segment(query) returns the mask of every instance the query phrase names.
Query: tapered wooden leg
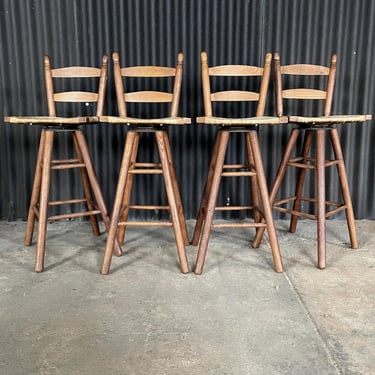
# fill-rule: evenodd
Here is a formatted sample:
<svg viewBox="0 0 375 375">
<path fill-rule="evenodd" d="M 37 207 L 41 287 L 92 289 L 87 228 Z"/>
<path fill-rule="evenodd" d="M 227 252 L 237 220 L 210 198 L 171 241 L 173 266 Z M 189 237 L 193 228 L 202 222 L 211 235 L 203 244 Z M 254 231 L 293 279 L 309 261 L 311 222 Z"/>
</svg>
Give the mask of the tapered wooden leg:
<svg viewBox="0 0 375 375">
<path fill-rule="evenodd" d="M 317 227 L 318 249 L 318 268 L 323 269 L 326 267 L 326 231 L 325 218 L 326 208 L 325 185 L 325 130 L 316 130 L 316 141 L 317 145 L 316 158 L 317 187 Z"/>
<path fill-rule="evenodd" d="M 167 160 L 169 161 L 169 169 L 170 167 L 172 185 L 176 202 L 182 235 L 185 246 L 189 246 L 190 242 L 184 214 L 182 202 L 178 185 L 176 173 L 173 161 L 173 157 L 171 149 L 168 135 L 167 131 L 163 131 L 163 135 L 165 139 L 164 143 L 165 143 L 166 152 L 167 156 Z"/>
<path fill-rule="evenodd" d="M 165 131 L 156 131 L 155 134 L 157 142 L 161 164 L 162 164 L 163 174 L 166 190 L 167 195 L 169 203 L 171 216 L 176 242 L 181 271 L 183 273 L 188 273 L 189 271 L 188 263 L 185 248 L 184 241 L 179 213 L 179 209 L 176 200 L 175 191 L 172 180 L 170 160 L 168 158 L 168 152 L 166 142 Z"/>
<path fill-rule="evenodd" d="M 259 195 L 259 189 L 257 180 L 257 176 L 250 176 L 250 187 L 254 210 L 254 222 L 259 223 L 261 220 L 261 211 Z M 245 133 L 246 145 L 248 164 L 251 171 L 256 172 L 254 157 L 251 145 L 251 141 L 249 132 Z M 255 231 L 258 232 L 260 228 L 258 226 Z"/>
<path fill-rule="evenodd" d="M 110 224 L 110 220 L 108 212 L 101 190 L 98 180 L 91 158 L 88 148 L 87 144 L 86 139 L 82 131 L 77 131 L 75 135 L 77 143 L 79 147 L 81 154 L 83 160 L 86 167 L 87 175 L 89 182 L 97 204 L 102 216 L 103 222 L 108 232 Z M 122 252 L 117 240 L 113 243 L 114 251 L 117 256 L 121 256 Z"/>
<path fill-rule="evenodd" d="M 120 222 L 125 222 L 128 220 L 129 210 L 132 188 L 133 188 L 134 174 L 128 172 L 127 176 L 122 205 L 122 211 L 120 217 Z M 135 135 L 131 157 L 129 168 L 129 172 L 135 168 L 136 161 L 138 152 L 140 133 L 136 132 Z M 123 245 L 125 241 L 125 234 L 127 226 L 122 224 L 117 231 L 117 235 L 119 243 Z"/>
<path fill-rule="evenodd" d="M 250 138 L 251 146 L 253 152 L 255 167 L 257 172 L 257 176 L 260 196 L 261 196 L 262 203 L 264 216 L 266 222 L 270 245 L 272 250 L 272 254 L 274 263 L 274 267 L 276 272 L 283 272 L 283 268 L 279 246 L 278 242 L 277 235 L 274 223 L 267 185 L 264 170 L 262 158 L 260 150 L 258 137 L 257 132 L 253 131 L 248 133 Z"/>
<path fill-rule="evenodd" d="M 54 132 L 50 130 L 45 130 L 44 140 L 42 168 L 41 179 L 40 200 L 39 205 L 39 213 L 38 230 L 36 248 L 36 257 L 35 272 L 42 272 L 44 268 L 44 261 L 46 241 L 47 222 L 48 214 L 48 202 L 50 186 L 50 176 L 51 172 L 50 167 L 52 155 Z"/>
<path fill-rule="evenodd" d="M 27 223 L 24 241 L 25 246 L 31 246 L 36 217 L 35 210 L 39 200 L 40 196 L 41 183 L 42 173 L 42 169 L 44 152 L 45 138 L 45 131 L 44 128 L 41 132 L 40 140 L 37 159 L 34 177 L 34 179 L 31 198 L 28 213 Z"/>
<path fill-rule="evenodd" d="M 218 137 L 217 154 L 215 165 L 212 176 L 212 180 L 210 184 L 210 190 L 208 194 L 207 206 L 205 212 L 204 222 L 199 246 L 197 256 L 195 268 L 194 270 L 195 274 L 200 274 L 202 273 L 206 256 L 209 238 L 210 236 L 218 192 L 219 192 L 221 177 L 223 167 L 230 134 L 228 131 L 219 131 L 217 137 Z"/>
<path fill-rule="evenodd" d="M 293 210 L 299 212 L 301 209 L 301 201 L 306 173 L 306 168 L 300 168 L 298 175 L 295 195 L 296 197 L 293 206 Z M 305 165 L 310 152 L 311 147 L 313 132 L 312 130 L 307 130 L 305 134 L 303 147 L 302 154 L 303 159 L 302 161 Z M 290 226 L 289 231 L 293 234 L 296 230 L 298 220 L 298 216 L 291 214 Z"/>
<path fill-rule="evenodd" d="M 94 208 L 92 197 L 88 175 L 85 167 L 80 168 L 80 172 L 82 180 L 82 183 L 85 195 L 87 210 L 92 211 Z M 72 133 L 73 141 L 77 156 L 77 159 L 82 163 L 84 163 L 79 145 L 76 138 L 76 133 L 82 133 L 81 129 Z M 93 235 L 98 237 L 100 234 L 99 226 L 98 224 L 97 215 L 90 215 L 89 218 L 91 223 Z"/>
<path fill-rule="evenodd" d="M 216 136 L 215 144 L 214 146 L 206 180 L 197 217 L 196 223 L 192 240 L 192 245 L 197 246 L 201 237 L 204 220 L 207 210 L 207 205 L 208 199 L 211 189 L 212 184 L 212 180 L 217 159 L 219 143 L 220 143 L 220 132 L 218 132 Z"/>
<path fill-rule="evenodd" d="M 336 160 L 338 160 L 337 168 L 344 201 L 346 208 L 346 215 L 351 245 L 351 247 L 355 249 L 358 248 L 358 240 L 355 221 L 355 217 L 351 199 L 349 186 L 346 169 L 339 137 L 337 129 L 330 129 L 330 136 L 334 151 Z"/>
<path fill-rule="evenodd" d="M 270 202 L 272 206 L 275 201 L 278 193 L 282 183 L 284 179 L 287 168 L 287 164 L 295 147 L 296 142 L 298 137 L 300 133 L 300 129 L 294 128 L 291 132 L 281 161 L 273 184 L 271 189 L 270 196 Z M 260 245 L 263 237 L 265 228 L 260 228 L 255 237 L 252 245 L 256 248 Z"/>
<path fill-rule="evenodd" d="M 104 275 L 109 273 L 112 257 L 114 246 L 116 240 L 117 228 L 121 212 L 121 207 L 124 194 L 127 177 L 131 160 L 132 152 L 134 143 L 137 136 L 135 131 L 128 131 L 126 138 L 123 154 L 119 175 L 116 191 L 112 214 L 112 217 L 110 223 L 102 267 L 100 273 Z"/>
</svg>

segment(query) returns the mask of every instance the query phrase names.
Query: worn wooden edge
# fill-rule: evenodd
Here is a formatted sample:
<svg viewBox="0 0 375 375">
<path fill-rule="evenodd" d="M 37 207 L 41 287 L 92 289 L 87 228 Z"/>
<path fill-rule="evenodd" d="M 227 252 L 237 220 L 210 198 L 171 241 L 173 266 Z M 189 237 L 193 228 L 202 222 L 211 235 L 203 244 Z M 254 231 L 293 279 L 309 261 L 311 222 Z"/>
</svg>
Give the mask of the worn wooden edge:
<svg viewBox="0 0 375 375">
<path fill-rule="evenodd" d="M 362 115 L 337 115 L 327 116 L 313 117 L 291 116 L 288 117 L 290 123 L 303 124 L 310 124 L 315 125 L 313 124 L 322 125 L 327 124 L 352 123 L 364 122 L 367 121 L 372 120 L 372 115 L 368 114 Z"/>
<path fill-rule="evenodd" d="M 183 117 L 168 117 L 164 118 L 146 119 L 128 117 L 106 116 L 100 116 L 99 119 L 100 122 L 114 124 L 138 125 L 180 125 L 191 124 L 191 119 Z"/>
<path fill-rule="evenodd" d="M 75 125 L 82 124 L 95 123 L 99 122 L 99 117 L 95 116 L 87 117 L 64 117 L 42 116 L 4 116 L 4 122 L 15 124 L 21 124 L 36 125 L 40 124 L 43 125 L 52 124 L 56 125 L 60 124 L 67 125 Z"/>
<path fill-rule="evenodd" d="M 226 126 L 237 125 L 246 126 L 246 125 L 250 126 L 261 125 L 275 125 L 288 123 L 288 116 L 283 116 L 277 117 L 265 116 L 245 118 L 234 118 L 212 117 L 208 117 L 202 116 L 204 117 L 197 117 L 196 119 L 197 123 L 201 123 L 209 125 L 217 125 Z"/>
</svg>

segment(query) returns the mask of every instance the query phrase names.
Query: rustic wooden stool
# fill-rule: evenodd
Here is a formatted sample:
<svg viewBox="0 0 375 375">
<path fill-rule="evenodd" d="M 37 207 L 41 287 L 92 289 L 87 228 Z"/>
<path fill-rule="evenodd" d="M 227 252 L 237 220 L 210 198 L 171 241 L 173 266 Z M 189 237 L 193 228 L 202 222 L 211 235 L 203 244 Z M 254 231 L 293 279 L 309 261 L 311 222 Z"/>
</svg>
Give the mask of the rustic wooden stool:
<svg viewBox="0 0 375 375">
<path fill-rule="evenodd" d="M 324 102 L 323 116 L 313 117 L 289 116 L 289 123 L 294 125 L 288 140 L 270 195 L 274 210 L 291 215 L 290 232 L 296 232 L 298 216 L 310 219 L 317 220 L 318 258 L 318 268 L 322 269 L 326 268 L 326 219 L 344 210 L 346 216 L 350 239 L 352 248 L 358 248 L 358 242 L 354 214 L 345 165 L 337 128 L 337 124 L 350 123 L 358 123 L 371 119 L 371 115 L 353 115 L 335 116 L 331 115 L 331 110 L 336 70 L 336 55 L 332 55 L 330 66 L 325 66 L 305 64 L 281 65 L 279 53 L 275 53 L 274 57 L 275 71 L 275 80 L 277 116 L 285 115 L 283 105 L 286 100 L 294 99 L 301 100 L 320 100 Z M 343 199 L 343 203 L 326 199 L 326 190 L 325 172 L 326 168 L 336 165 Z M 275 201 L 288 167 L 299 168 L 295 193 L 294 195 Z M 296 88 L 290 84 L 286 90 L 283 80 L 284 76 L 289 76 L 289 82 L 293 76 L 304 76 L 304 84 L 314 76 L 325 76 L 326 84 L 325 89 L 307 88 Z M 316 197 L 306 196 L 304 186 L 306 171 L 316 171 Z M 301 132 L 304 136 L 301 156 L 292 157 L 292 153 L 298 146 L 298 140 Z M 326 161 L 326 141 L 327 135 L 333 151 L 334 158 Z M 308 211 L 308 207 L 303 207 L 303 203 L 312 204 L 317 208 L 315 212 Z M 310 152 L 315 144 L 315 156 L 310 156 Z M 260 230 L 258 242 L 263 234 Z"/>
<path fill-rule="evenodd" d="M 203 269 L 210 235 L 212 228 L 256 228 L 256 232 L 261 228 L 267 229 L 276 272 L 283 272 L 283 267 L 275 227 L 273 219 L 258 137 L 258 129 L 262 126 L 276 125 L 288 121 L 284 117 L 265 117 L 264 112 L 270 74 L 270 68 L 272 56 L 269 52 L 266 56 L 264 67 L 237 65 L 225 65 L 212 67 L 208 66 L 207 52 L 201 52 L 202 80 L 205 116 L 197 118 L 197 122 L 212 126 L 219 126 L 208 174 L 197 218 L 192 244 L 199 246 L 194 273 L 201 274 Z M 242 177 L 243 175 L 250 178 L 250 188 L 253 201 L 252 206 L 217 206 L 217 198 L 222 177 Z M 257 103 L 256 117 L 244 118 L 226 118 L 213 116 L 213 105 L 214 101 L 227 102 L 235 102 L 252 101 Z M 231 90 L 211 92 L 210 80 L 212 76 L 226 77 L 233 80 L 233 77 L 257 77 L 261 79 L 259 92 L 240 90 Z M 246 151 L 246 164 L 225 164 L 225 160 L 230 136 L 236 133 L 241 134 L 245 137 Z M 251 222 L 240 222 L 214 223 L 214 212 L 221 210 L 253 210 L 255 219 Z"/>
<path fill-rule="evenodd" d="M 106 226 L 109 227 L 109 217 L 90 155 L 85 137 L 80 125 L 98 122 L 103 110 L 107 78 L 108 57 L 104 55 L 101 68 L 76 66 L 51 69 L 50 56 L 44 56 L 46 92 L 49 116 L 5 117 L 5 121 L 16 124 L 35 124 L 44 126 L 41 132 L 37 161 L 24 241 L 26 246 L 31 245 L 34 229 L 35 220 L 38 220 L 38 225 L 36 249 L 36 259 L 35 272 L 42 272 L 44 268 L 44 262 L 46 241 L 47 221 L 76 218 L 89 216 L 93 233 L 97 237 L 100 233 L 96 215 L 100 214 Z M 84 197 L 59 200 L 50 200 L 51 171 L 71 170 L 72 169 L 79 169 L 82 180 Z M 85 116 L 73 117 L 56 117 L 56 102 L 83 103 L 92 102 L 96 104 L 96 116 L 89 117 Z M 97 92 L 81 91 L 66 91 L 54 92 L 54 79 L 71 79 L 95 78 L 98 82 Z M 54 140 L 55 135 L 67 135 L 71 136 L 76 154 L 74 158 L 62 159 L 53 158 Z M 62 205 L 79 206 L 80 211 L 71 212 L 48 216 L 48 208 Z M 121 256 L 121 250 L 117 243 L 116 248 L 116 254 Z"/>
<path fill-rule="evenodd" d="M 99 119 L 103 122 L 113 124 L 126 124 L 128 128 L 114 201 L 112 216 L 101 273 L 105 275 L 109 273 L 116 236 L 122 245 L 124 242 L 125 231 L 128 226 L 172 226 L 174 231 L 181 271 L 185 274 L 189 271 L 185 248 L 189 244 L 189 240 L 171 151 L 167 129 L 167 125 L 182 125 L 190 123 L 190 119 L 178 117 L 178 111 L 182 79 L 183 53 L 178 54 L 177 67 L 147 66 L 120 67 L 120 61 L 118 53 L 113 53 L 114 75 L 119 117 L 103 116 Z M 158 175 L 162 175 L 168 200 L 168 205 L 158 205 L 130 204 L 134 175 Z M 154 79 L 157 77 L 172 77 L 173 83 L 173 91 L 143 91 L 124 92 L 124 80 L 131 78 Z M 161 118 L 140 118 L 128 117 L 127 103 L 170 103 L 169 117 Z M 160 160 L 148 162 L 137 162 L 140 138 L 143 133 L 151 133 L 155 136 Z M 128 220 L 130 209 L 137 210 L 169 210 L 171 221 L 142 221 Z"/>
</svg>

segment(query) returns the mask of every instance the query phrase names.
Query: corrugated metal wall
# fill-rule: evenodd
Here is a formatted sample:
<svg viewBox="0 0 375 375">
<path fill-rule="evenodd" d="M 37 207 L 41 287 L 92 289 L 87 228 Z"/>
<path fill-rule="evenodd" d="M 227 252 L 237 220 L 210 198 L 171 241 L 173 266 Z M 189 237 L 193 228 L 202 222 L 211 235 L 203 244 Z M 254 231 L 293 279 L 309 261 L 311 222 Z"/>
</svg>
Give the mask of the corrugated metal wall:
<svg viewBox="0 0 375 375">
<path fill-rule="evenodd" d="M 44 91 L 43 70 L 43 54 L 49 54 L 55 66 L 72 65 L 99 65 L 102 54 L 118 51 L 124 64 L 161 64 L 174 65 L 177 53 L 181 51 L 185 54 L 184 78 L 180 114 L 194 118 L 203 113 L 201 94 L 199 53 L 204 49 L 209 53 L 210 64 L 262 64 L 265 52 L 279 50 L 284 63 L 303 62 L 327 64 L 332 53 L 338 53 L 338 73 L 333 113 L 374 113 L 375 82 L 373 78 L 375 47 L 375 2 L 371 0 L 210 0 L 67 0 L 61 1 L 39 0 L 0 0 L 0 66 L 1 92 L 0 115 L 38 115 L 47 113 Z M 38 143 L 39 129 L 35 127 L 17 126 L 2 124 L 0 128 L 0 218 L 14 220 L 26 217 L 31 190 Z M 198 207 L 213 141 L 214 131 L 193 122 L 192 126 L 170 130 L 171 140 L 186 216 L 193 219 Z M 374 197 L 374 133 L 373 122 L 362 125 L 348 125 L 341 128 L 342 141 L 347 164 L 352 195 L 357 218 L 375 218 Z M 111 207 L 124 140 L 125 128 L 96 125 L 86 131 L 106 200 Z M 260 135 L 267 177 L 272 182 L 289 131 L 287 127 L 261 129 Z M 246 183 L 227 183 L 223 187 L 222 198 L 241 203 L 246 196 Z M 59 193 L 68 194 L 76 189 L 75 177 L 69 174 L 54 185 Z M 108 114 L 116 114 L 115 97 L 110 70 L 106 108 Z M 137 195 L 142 199 L 151 185 L 143 183 L 137 187 Z M 274 114 L 274 104 L 271 84 L 267 110 L 268 114 Z M 338 188 L 336 180 L 329 174 L 329 188 L 334 195 Z M 238 141 L 230 157 L 241 152 L 244 146 Z M 160 184 L 153 184 L 153 196 L 159 196 Z M 153 153 L 152 142 L 148 142 L 148 153 Z"/>
</svg>

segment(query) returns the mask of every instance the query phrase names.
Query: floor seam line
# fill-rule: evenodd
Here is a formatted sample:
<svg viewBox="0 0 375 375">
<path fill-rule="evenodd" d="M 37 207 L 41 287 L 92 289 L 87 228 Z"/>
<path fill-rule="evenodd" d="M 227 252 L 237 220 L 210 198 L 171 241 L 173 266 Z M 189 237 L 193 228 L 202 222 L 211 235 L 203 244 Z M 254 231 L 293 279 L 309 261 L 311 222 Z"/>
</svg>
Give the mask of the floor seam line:
<svg viewBox="0 0 375 375">
<path fill-rule="evenodd" d="M 284 271 L 284 275 L 287 281 L 297 297 L 297 299 L 302 308 L 309 320 L 312 324 L 318 336 L 322 342 L 325 351 L 329 359 L 338 372 L 339 375 L 343 375 L 344 373 L 339 364 L 334 353 L 330 348 L 326 341 L 323 337 L 320 330 L 315 321 L 312 315 L 304 302 L 302 297 L 296 288 L 286 271 Z"/>
</svg>

